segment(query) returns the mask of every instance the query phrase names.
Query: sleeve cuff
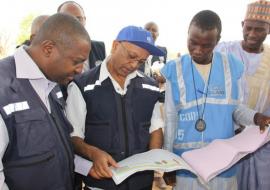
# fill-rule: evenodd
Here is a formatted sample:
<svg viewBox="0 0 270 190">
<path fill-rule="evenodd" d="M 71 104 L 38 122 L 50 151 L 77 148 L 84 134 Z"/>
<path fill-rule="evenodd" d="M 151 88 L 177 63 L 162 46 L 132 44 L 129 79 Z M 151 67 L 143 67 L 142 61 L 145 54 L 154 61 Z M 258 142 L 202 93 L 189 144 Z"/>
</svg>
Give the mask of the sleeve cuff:
<svg viewBox="0 0 270 190">
<path fill-rule="evenodd" d="M 87 176 L 88 175 L 90 170 L 93 165 L 93 163 L 92 162 L 81 157 L 77 155 L 76 154 L 74 160 L 75 168 L 75 172 L 76 172 L 85 176 Z"/>
</svg>

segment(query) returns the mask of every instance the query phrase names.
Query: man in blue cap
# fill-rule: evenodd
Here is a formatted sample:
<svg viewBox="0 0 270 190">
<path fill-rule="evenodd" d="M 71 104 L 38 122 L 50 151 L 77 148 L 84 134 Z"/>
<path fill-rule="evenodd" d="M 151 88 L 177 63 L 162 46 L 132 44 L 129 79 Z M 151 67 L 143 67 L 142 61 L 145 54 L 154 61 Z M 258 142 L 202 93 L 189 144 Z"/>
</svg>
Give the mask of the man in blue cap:
<svg viewBox="0 0 270 190">
<path fill-rule="evenodd" d="M 158 84 L 151 78 L 138 71 L 138 67 L 145 63 L 145 61 L 149 55 L 164 56 L 163 52 L 155 46 L 151 33 L 142 28 L 134 26 L 127 26 L 121 30 L 112 45 L 111 53 L 103 62 L 103 63 L 92 70 L 86 72 L 79 76 L 69 85 L 66 111 L 68 118 L 73 125 L 74 129 L 72 137 L 76 153 L 93 162 L 92 168 L 89 164 L 84 165 L 79 161 L 77 164 L 81 165 L 84 171 L 79 172 L 85 175 L 83 180 L 86 185 L 86 189 L 116 189 L 131 190 L 152 189 L 153 171 L 148 171 L 136 173 L 120 184 L 116 186 L 111 178 L 112 174 L 110 166 L 117 167 L 117 162 L 134 154 L 144 152 L 150 149 L 157 148 L 161 148 L 163 141 L 162 129 L 164 124 L 160 116 L 159 101 L 162 99 L 159 91 Z"/>
</svg>

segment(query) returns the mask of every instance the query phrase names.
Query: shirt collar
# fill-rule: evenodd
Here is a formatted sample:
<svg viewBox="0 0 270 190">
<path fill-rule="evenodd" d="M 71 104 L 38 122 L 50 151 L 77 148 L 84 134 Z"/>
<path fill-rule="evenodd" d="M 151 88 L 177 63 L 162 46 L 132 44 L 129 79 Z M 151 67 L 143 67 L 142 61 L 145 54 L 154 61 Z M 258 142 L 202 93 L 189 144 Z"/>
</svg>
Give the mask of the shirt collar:
<svg viewBox="0 0 270 190">
<path fill-rule="evenodd" d="M 49 83 L 51 83 L 55 85 L 56 83 L 49 80 L 46 77 L 42 72 L 34 61 L 26 51 L 26 49 L 25 51 L 26 46 L 22 46 L 18 48 L 14 54 L 16 71 L 16 77 L 19 78 L 32 80 L 35 79 L 44 79 Z"/>
<path fill-rule="evenodd" d="M 110 56 L 108 56 L 108 58 L 107 56 L 103 62 L 102 62 L 100 70 L 100 74 L 99 79 L 100 83 L 101 83 L 106 79 L 109 77 L 109 78 L 113 78 L 112 77 L 108 70 L 107 65 L 108 62 L 110 58 Z M 127 79 L 132 79 L 136 77 L 136 76 L 143 77 L 145 76 L 138 71 L 137 69 L 136 71 L 135 71 L 131 73 L 127 76 Z"/>
<path fill-rule="evenodd" d="M 16 70 L 16 74 L 17 78 L 33 79 L 37 79 L 46 78 L 37 65 L 26 51 L 25 48 L 27 46 L 20 46 L 16 51 L 14 55 L 15 61 Z"/>
</svg>

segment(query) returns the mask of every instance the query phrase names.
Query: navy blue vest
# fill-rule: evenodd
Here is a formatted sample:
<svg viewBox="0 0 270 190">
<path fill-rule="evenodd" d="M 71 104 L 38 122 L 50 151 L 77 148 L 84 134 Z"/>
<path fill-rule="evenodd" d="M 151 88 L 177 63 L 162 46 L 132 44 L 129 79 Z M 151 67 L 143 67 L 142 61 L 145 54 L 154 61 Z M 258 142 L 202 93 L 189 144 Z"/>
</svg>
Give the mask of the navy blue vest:
<svg viewBox="0 0 270 190">
<path fill-rule="evenodd" d="M 154 106 L 159 101 L 160 95 L 159 91 L 155 91 L 148 88 L 144 88 L 145 85 L 156 88 L 157 86 L 156 82 L 152 79 L 148 77 L 136 77 L 132 79 L 128 88 L 126 95 L 122 96 L 116 93 L 110 78 L 105 79 L 100 85 L 95 85 L 93 89 L 87 90 L 85 92 L 84 87 L 89 85 L 98 84 L 98 82 L 100 71 L 100 65 L 75 79 L 75 82 L 81 90 L 87 107 L 87 112 L 85 126 L 85 142 L 108 152 L 117 162 L 134 154 L 144 152 L 148 150 L 150 136 L 149 131 L 150 123 Z M 123 189 L 136 190 L 152 185 L 153 173 L 148 171 L 134 174 L 118 186 L 110 179 L 102 180 L 96 180 L 90 177 L 84 178 L 84 182 L 89 186 L 112 190 L 117 189 Z"/>
<path fill-rule="evenodd" d="M 5 182 L 11 190 L 69 190 L 73 189 L 73 168 L 73 152 L 70 140 L 69 135 L 72 130 L 72 127 L 64 116 L 63 107 L 61 100 L 57 98 L 56 93 L 61 90 L 54 88 L 49 97 L 51 105 L 51 114 L 49 114 L 45 106 L 40 99 L 27 79 L 17 79 L 15 75 L 15 63 L 13 57 L 9 57 L 0 61 L 0 113 L 3 118 L 8 131 L 9 139 L 9 144 L 2 160 L 4 167 Z M 21 107 L 22 102 L 24 102 L 24 108 Z"/>
</svg>

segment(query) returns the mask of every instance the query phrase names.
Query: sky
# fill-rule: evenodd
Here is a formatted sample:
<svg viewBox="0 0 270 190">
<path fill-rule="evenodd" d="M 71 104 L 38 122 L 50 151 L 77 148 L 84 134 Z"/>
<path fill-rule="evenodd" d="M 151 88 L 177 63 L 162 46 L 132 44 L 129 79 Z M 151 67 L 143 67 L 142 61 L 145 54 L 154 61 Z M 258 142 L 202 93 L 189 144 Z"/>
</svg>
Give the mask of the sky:
<svg viewBox="0 0 270 190">
<path fill-rule="evenodd" d="M 86 27 L 90 35 L 91 39 L 96 40 L 104 41 L 106 45 L 107 54 L 109 53 L 112 43 L 120 29 L 128 25 L 144 26 L 144 24 L 150 21 L 156 22 L 159 26 L 160 34 L 156 44 L 167 48 L 171 55 L 176 55 L 177 52 L 186 53 L 186 44 L 188 25 L 193 16 L 198 12 L 205 9 L 209 9 L 215 11 L 220 17 L 222 21 L 222 36 L 221 41 L 242 40 L 242 31 L 241 22 L 244 18 L 246 7 L 253 0 L 190 0 L 186 1 L 182 0 L 76 0 L 84 9 L 87 18 L 86 23 Z M 30 14 L 40 15 L 43 14 L 55 14 L 57 7 L 65 0 L 12 0 L 4 1 L 1 2 L 0 21 L 0 32 L 3 31 L 10 36 L 13 41 L 15 47 L 15 40 L 18 33 L 20 23 L 24 17 Z"/>
</svg>

